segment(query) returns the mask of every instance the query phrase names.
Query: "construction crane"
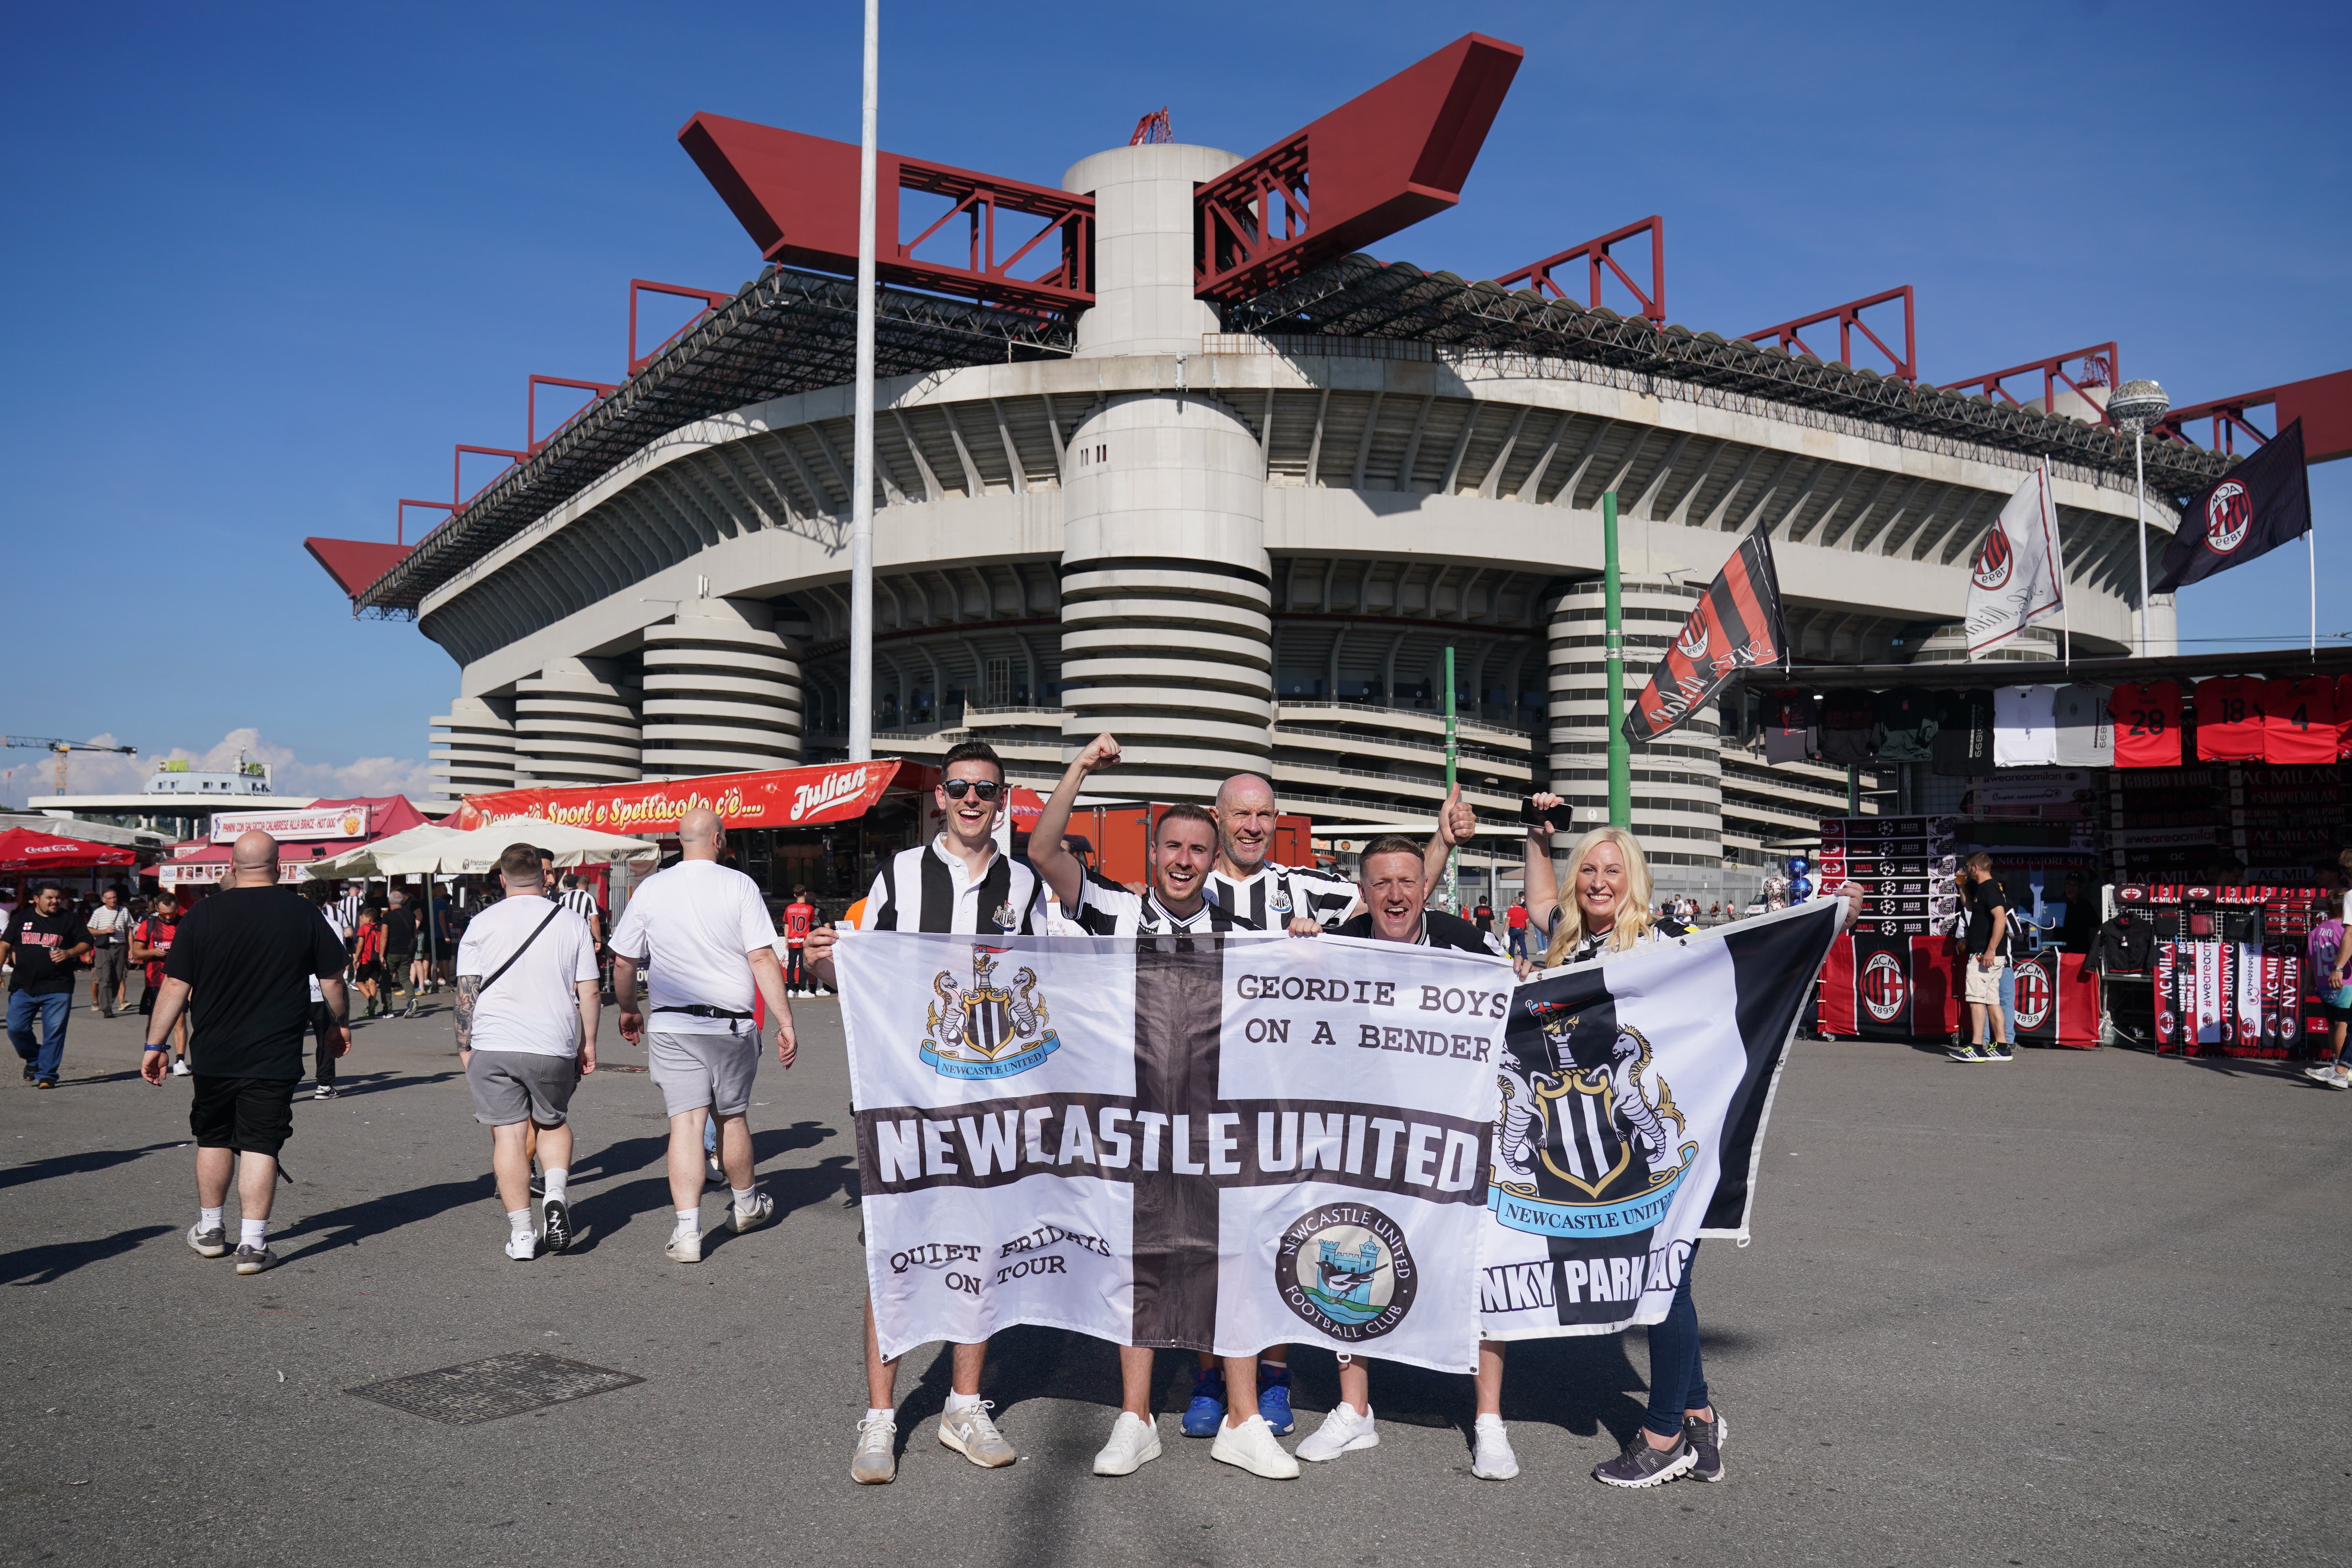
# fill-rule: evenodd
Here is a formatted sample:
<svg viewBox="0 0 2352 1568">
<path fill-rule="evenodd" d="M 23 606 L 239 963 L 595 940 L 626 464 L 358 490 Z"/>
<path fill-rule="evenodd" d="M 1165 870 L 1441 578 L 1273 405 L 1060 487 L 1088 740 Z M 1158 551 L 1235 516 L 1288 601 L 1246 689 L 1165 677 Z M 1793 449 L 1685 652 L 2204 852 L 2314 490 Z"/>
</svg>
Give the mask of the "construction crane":
<svg viewBox="0 0 2352 1568">
<path fill-rule="evenodd" d="M 0 747 L 14 749 L 38 749 L 49 751 L 55 754 L 54 783 L 56 795 L 67 794 L 68 757 L 72 752 L 87 752 L 134 756 L 138 754 L 136 747 L 69 741 L 61 738 L 16 735 L 0 735 Z"/>
</svg>

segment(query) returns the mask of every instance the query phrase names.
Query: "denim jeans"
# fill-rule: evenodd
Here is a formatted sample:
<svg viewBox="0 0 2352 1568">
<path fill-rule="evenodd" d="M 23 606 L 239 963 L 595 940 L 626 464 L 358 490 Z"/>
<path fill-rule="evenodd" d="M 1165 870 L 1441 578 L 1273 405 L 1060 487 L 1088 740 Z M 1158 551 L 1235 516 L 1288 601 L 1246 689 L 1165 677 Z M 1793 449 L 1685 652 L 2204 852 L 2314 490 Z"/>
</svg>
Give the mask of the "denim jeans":
<svg viewBox="0 0 2352 1568">
<path fill-rule="evenodd" d="M 1708 1407 L 1709 1398 L 1704 1376 L 1691 1281 L 1697 1247 L 1695 1243 L 1666 1319 L 1647 1329 L 1650 1355 L 1650 1398 L 1643 1426 L 1662 1438 L 1680 1434 L 1685 1410 Z"/>
<path fill-rule="evenodd" d="M 36 1081 L 54 1084 L 58 1079 L 72 1004 L 71 991 L 36 994 L 12 989 L 7 1004 L 6 1023 L 10 1039 L 21 1059 L 34 1067 Z M 40 1026 L 40 1038 L 37 1046 L 34 1026 L 37 1016 Z"/>
<path fill-rule="evenodd" d="M 2003 1035 L 2013 1046 L 2018 1040 L 2016 1008 L 2016 966 L 2012 963 L 2004 966 L 2000 977 L 2000 1004 L 2004 1024 Z"/>
</svg>

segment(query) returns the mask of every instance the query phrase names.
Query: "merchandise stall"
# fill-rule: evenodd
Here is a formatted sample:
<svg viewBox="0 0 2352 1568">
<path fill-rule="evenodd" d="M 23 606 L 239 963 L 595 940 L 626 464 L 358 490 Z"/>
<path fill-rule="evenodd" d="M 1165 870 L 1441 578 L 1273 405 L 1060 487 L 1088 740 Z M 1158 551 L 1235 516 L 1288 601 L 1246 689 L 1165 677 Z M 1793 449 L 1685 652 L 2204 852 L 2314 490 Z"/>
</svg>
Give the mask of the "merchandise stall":
<svg viewBox="0 0 2352 1568">
<path fill-rule="evenodd" d="M 160 891 L 178 891 L 184 906 L 195 893 L 227 879 L 235 840 L 245 832 L 257 830 L 269 834 L 279 844 L 279 882 L 292 884 L 310 879 L 312 863 L 327 860 L 389 836 L 426 825 L 426 819 L 408 799 L 398 795 L 317 801 L 302 808 L 216 813 L 206 837 L 175 845 L 153 868 Z"/>
</svg>

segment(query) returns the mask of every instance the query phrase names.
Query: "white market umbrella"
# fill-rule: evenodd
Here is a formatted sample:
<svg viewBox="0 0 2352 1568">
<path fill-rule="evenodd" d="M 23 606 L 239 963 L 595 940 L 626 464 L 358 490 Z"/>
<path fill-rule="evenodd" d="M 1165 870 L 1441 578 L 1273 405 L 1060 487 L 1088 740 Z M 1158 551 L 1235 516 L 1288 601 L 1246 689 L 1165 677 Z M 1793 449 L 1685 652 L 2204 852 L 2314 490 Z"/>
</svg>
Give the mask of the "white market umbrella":
<svg viewBox="0 0 2352 1568">
<path fill-rule="evenodd" d="M 301 868 L 306 878 L 317 879 L 370 879 L 397 874 L 385 869 L 379 857 L 396 857 L 460 835 L 459 830 L 429 822 L 395 833 L 334 856 L 304 864 Z"/>
<path fill-rule="evenodd" d="M 660 853 L 656 843 L 530 817 L 519 817 L 421 844 L 416 848 L 376 857 L 377 875 L 393 876 L 425 873 L 482 874 L 494 870 L 500 855 L 510 846 L 524 843 L 551 852 L 558 868 L 653 858 Z"/>
</svg>

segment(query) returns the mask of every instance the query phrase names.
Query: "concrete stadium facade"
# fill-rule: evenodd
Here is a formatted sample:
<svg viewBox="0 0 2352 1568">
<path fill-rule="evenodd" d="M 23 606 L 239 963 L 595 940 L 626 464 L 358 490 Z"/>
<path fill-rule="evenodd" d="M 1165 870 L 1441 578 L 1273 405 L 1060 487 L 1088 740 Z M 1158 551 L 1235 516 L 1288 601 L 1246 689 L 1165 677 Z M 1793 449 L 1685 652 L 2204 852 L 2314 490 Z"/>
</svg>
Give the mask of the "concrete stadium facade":
<svg viewBox="0 0 2352 1568">
<path fill-rule="evenodd" d="M 1441 797 L 1444 650 L 1454 649 L 1465 794 L 1492 824 L 1515 822 L 1520 795 L 1545 784 L 1582 805 L 1605 801 L 1601 492 L 1620 495 L 1629 695 L 1745 531 L 1769 530 L 1799 661 L 1887 663 L 1941 655 L 1952 641 L 1977 542 L 2034 460 L 2016 450 L 1577 361 L 1398 339 L 1231 333 L 1193 290 L 1193 190 L 1238 161 L 1213 148 L 1164 143 L 1115 149 L 1074 165 L 1063 186 L 1096 199 L 1095 294 L 1068 355 L 895 377 L 878 384 L 875 541 L 877 752 L 933 758 L 967 734 L 992 741 L 1017 779 L 1045 786 L 1078 743 L 1107 728 L 1126 742 L 1121 795 L 1200 800 L 1237 770 L 1269 773 L 1286 805 L 1325 822 L 1428 824 Z M 845 745 L 852 389 L 836 384 L 696 418 L 649 441 L 421 596 L 419 626 L 459 663 L 458 696 L 435 723 L 434 772 L 452 795 L 524 784 L 676 776 L 837 758 Z M 1633 759 L 1634 824 L 1672 886 L 1772 859 L 1769 844 L 1844 805 L 1844 770 L 1765 763 L 1713 710 Z M 2129 468 L 2053 463 L 2077 652 L 2120 653 L 2129 646 L 2138 569 Z M 2150 494 L 2150 552 L 2161 552 L 2175 515 Z M 2170 604 L 2151 606 L 2155 650 L 2173 647 Z"/>
</svg>

